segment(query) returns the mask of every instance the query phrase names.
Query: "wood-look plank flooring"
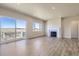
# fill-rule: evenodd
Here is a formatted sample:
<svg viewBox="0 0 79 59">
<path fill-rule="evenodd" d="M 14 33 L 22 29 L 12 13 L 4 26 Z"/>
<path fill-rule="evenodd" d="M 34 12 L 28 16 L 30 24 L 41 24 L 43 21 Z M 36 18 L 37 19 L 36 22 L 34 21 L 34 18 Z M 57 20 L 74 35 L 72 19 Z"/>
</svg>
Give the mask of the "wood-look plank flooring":
<svg viewBox="0 0 79 59">
<path fill-rule="evenodd" d="M 0 55 L 3 56 L 78 56 L 79 54 L 79 39 L 59 39 L 55 38 L 43 37 L 39 37 L 41 38 L 29 39 L 23 40 L 15 42 L 2 45 L 0 45 Z"/>
</svg>

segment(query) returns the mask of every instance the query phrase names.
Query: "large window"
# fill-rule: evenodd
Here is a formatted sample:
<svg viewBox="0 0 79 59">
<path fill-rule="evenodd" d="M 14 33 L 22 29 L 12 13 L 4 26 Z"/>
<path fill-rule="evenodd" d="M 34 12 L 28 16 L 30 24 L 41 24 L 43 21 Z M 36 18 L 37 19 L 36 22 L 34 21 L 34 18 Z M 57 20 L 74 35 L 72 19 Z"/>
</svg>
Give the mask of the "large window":
<svg viewBox="0 0 79 59">
<path fill-rule="evenodd" d="M 33 22 L 32 27 L 33 31 L 42 31 L 42 24 L 35 22 Z"/>
</svg>

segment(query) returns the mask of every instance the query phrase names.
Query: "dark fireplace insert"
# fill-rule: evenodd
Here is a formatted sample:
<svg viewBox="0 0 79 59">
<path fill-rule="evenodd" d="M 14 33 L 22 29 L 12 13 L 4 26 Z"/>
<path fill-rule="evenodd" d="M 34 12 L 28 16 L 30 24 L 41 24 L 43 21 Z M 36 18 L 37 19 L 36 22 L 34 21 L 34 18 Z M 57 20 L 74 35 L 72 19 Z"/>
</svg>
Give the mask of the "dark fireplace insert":
<svg viewBox="0 0 79 59">
<path fill-rule="evenodd" d="M 51 31 L 51 37 L 57 37 L 57 32 L 55 31 Z"/>
</svg>

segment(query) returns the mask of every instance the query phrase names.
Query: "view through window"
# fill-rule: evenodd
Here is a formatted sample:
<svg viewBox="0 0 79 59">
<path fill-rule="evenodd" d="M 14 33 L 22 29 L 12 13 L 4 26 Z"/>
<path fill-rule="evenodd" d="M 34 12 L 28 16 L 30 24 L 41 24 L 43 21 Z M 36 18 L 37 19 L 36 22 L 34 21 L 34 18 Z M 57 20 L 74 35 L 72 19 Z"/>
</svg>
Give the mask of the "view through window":
<svg viewBox="0 0 79 59">
<path fill-rule="evenodd" d="M 22 38 L 20 39 L 25 38 L 26 38 L 26 22 L 23 20 L 16 20 L 16 38 Z"/>
<path fill-rule="evenodd" d="M 1 40 L 1 42 L 4 42 L 16 40 L 18 39 L 16 38 L 23 39 L 26 37 L 26 21 L 22 20 L 18 20 L 13 18 L 5 17 L 0 17 L 0 28 L 1 36 L 0 34 Z"/>
<path fill-rule="evenodd" d="M 32 25 L 33 31 L 42 31 L 42 24 L 35 22 L 34 21 Z"/>
</svg>

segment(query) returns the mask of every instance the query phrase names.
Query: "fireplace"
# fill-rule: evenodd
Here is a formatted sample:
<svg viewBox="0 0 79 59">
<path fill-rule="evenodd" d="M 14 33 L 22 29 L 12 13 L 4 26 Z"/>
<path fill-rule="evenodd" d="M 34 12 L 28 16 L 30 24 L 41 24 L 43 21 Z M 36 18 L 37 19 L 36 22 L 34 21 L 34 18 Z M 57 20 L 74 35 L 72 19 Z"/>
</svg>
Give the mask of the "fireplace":
<svg viewBox="0 0 79 59">
<path fill-rule="evenodd" d="M 51 33 L 51 37 L 57 37 L 57 32 L 55 31 L 51 31 L 50 35 Z"/>
</svg>

